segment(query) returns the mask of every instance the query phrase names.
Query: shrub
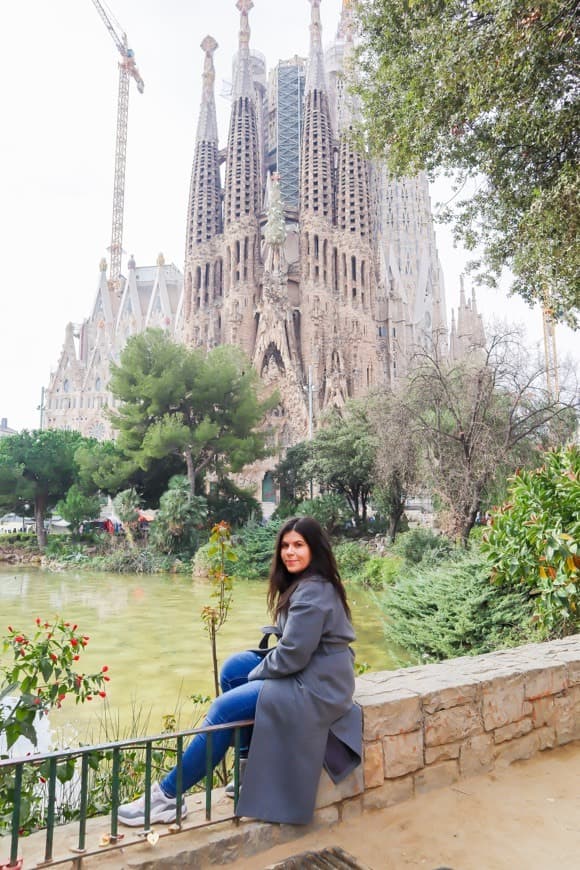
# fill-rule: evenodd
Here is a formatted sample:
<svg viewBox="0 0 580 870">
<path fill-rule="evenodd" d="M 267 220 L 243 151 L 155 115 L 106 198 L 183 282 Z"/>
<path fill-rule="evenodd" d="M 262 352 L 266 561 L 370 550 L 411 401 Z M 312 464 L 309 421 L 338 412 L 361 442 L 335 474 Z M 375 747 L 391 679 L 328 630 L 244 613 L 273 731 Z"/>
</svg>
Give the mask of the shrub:
<svg viewBox="0 0 580 870">
<path fill-rule="evenodd" d="M 458 556 L 454 561 L 427 568 L 421 566 L 398 578 L 378 599 L 385 619 L 385 634 L 388 642 L 403 651 L 402 661 L 409 658 L 415 663 L 441 660 L 467 654 L 474 655 L 536 639 L 536 632 L 532 621 L 533 607 L 526 595 L 518 591 L 506 591 L 491 583 L 489 564 L 480 554 Z"/>
<path fill-rule="evenodd" d="M 363 586 L 378 590 L 393 583 L 397 577 L 403 563 L 403 559 L 397 556 L 391 555 L 379 556 L 372 556 L 363 564 L 362 569 L 355 579 L 358 579 Z"/>
<path fill-rule="evenodd" d="M 16 532 L 14 533 L 8 533 L 0 536 L 0 546 L 4 544 L 18 547 L 35 549 L 37 546 L 37 540 L 35 532 Z"/>
<path fill-rule="evenodd" d="M 99 672 L 89 674 L 78 673 L 75 668 L 91 638 L 78 632 L 78 627 L 57 617 L 51 622 L 45 622 L 37 616 L 35 629 L 30 633 L 8 626 L 8 633 L 3 639 L 1 648 L 5 658 L 0 671 L 0 740 L 6 747 L 0 751 L 8 751 L 22 737 L 37 745 L 36 726 L 39 718 L 47 715 L 53 707 L 60 708 L 67 697 L 74 697 L 77 703 L 83 703 L 99 696 L 106 697 L 105 684 L 109 681 L 108 666 L 103 666 Z M 21 786 L 19 826 L 22 832 L 29 833 L 43 824 L 42 786 L 46 776 L 46 767 L 26 768 Z M 15 784 L 15 769 L 0 769 L 0 836 L 10 833 Z M 70 781 L 74 774 L 74 761 L 70 760 L 57 766 L 57 777 L 61 784 Z M 6 661 L 11 652 L 12 662 Z"/>
<path fill-rule="evenodd" d="M 189 573 L 191 565 L 188 559 L 181 559 L 173 555 L 158 555 L 147 549 L 130 549 L 120 548 L 107 555 L 91 558 L 86 557 L 84 566 L 96 571 L 119 573 L 127 573 L 148 574 L 170 572 Z"/>
<path fill-rule="evenodd" d="M 252 523 L 248 524 L 237 536 L 236 541 L 237 545 L 236 552 L 238 559 L 233 569 L 236 576 L 241 579 L 265 579 L 268 575 L 279 525 L 275 522 L 270 522 L 263 526 Z"/>
<path fill-rule="evenodd" d="M 211 488 L 207 497 L 208 509 L 208 521 L 213 525 L 223 521 L 227 522 L 231 527 L 237 529 L 249 522 L 260 522 L 263 515 L 261 505 L 253 496 L 251 491 L 237 486 L 227 478 L 222 478 L 217 482 L 216 486 Z"/>
<path fill-rule="evenodd" d="M 363 568 L 370 558 L 370 554 L 368 550 L 364 545 L 354 541 L 350 541 L 340 543 L 334 548 L 334 552 L 337 562 L 339 570 L 343 579 L 356 580 L 359 576 Z"/>
<path fill-rule="evenodd" d="M 493 581 L 508 588 L 525 590 L 533 598 L 536 616 L 546 636 L 558 636 L 576 631 L 580 623 L 579 605 L 580 557 L 580 450 L 575 446 L 545 452 L 543 466 L 533 471 L 520 470 L 510 480 L 507 503 L 492 515 L 492 526 L 484 537 L 482 548 L 491 562 Z"/>
<path fill-rule="evenodd" d="M 305 516 L 311 516 L 318 520 L 325 529 L 329 535 L 332 535 L 338 527 L 343 526 L 345 522 L 351 518 L 352 513 L 344 497 L 340 495 L 328 493 L 310 500 L 304 501 L 297 506 L 296 515 Z"/>
<path fill-rule="evenodd" d="M 391 550 L 402 556 L 409 564 L 419 564 L 427 557 L 430 562 L 441 560 L 449 555 L 452 549 L 452 543 L 448 538 L 442 535 L 438 535 L 428 529 L 414 529 L 400 535 Z"/>
<path fill-rule="evenodd" d="M 195 552 L 199 544 L 200 529 L 207 517 L 207 503 L 205 498 L 192 495 L 187 477 L 175 475 L 169 482 L 168 490 L 161 496 L 158 513 L 150 528 L 148 541 L 155 552 L 166 555 L 183 555 L 188 558 Z"/>
</svg>

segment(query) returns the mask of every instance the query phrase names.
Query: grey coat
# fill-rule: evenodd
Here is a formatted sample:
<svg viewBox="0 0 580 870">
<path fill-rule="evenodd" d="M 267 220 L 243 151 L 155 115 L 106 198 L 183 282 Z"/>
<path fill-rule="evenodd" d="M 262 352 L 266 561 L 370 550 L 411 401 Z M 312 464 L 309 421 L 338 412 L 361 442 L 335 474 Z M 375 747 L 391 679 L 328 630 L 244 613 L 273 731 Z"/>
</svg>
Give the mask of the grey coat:
<svg viewBox="0 0 580 870">
<path fill-rule="evenodd" d="M 263 680 L 257 704 L 254 729 L 237 811 L 238 815 L 279 823 L 306 824 L 311 821 L 321 772 L 324 765 L 334 782 L 339 782 L 359 764 L 362 756 L 362 718 L 360 708 L 353 703 L 354 680 L 353 653 L 349 645 L 356 637 L 338 595 L 331 583 L 316 575 L 310 575 L 299 582 L 291 596 L 288 611 L 278 621 L 282 633 L 278 643 L 249 674 L 249 680 Z"/>
</svg>

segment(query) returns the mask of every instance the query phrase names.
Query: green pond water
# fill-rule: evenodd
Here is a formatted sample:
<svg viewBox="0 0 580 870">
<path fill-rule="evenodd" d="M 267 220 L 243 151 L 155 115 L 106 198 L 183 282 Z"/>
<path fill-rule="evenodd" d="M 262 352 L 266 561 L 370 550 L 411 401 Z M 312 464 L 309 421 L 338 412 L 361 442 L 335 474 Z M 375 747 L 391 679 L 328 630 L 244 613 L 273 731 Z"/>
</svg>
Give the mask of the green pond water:
<svg viewBox="0 0 580 870">
<path fill-rule="evenodd" d="M 203 606 L 211 602 L 209 583 L 178 575 L 122 575 L 84 572 L 51 573 L 36 569 L 0 566 L 0 637 L 8 625 L 32 634 L 36 617 L 49 621 L 56 615 L 76 624 L 91 639 L 78 665 L 81 672 L 93 672 L 108 664 L 111 681 L 107 684 L 108 697 L 106 701 L 99 699 L 78 706 L 69 700 L 62 709 L 51 714 L 50 724 L 55 741 L 62 745 L 72 745 L 78 740 L 94 742 L 137 733 L 158 733 L 162 727 L 162 716 L 177 713 L 182 728 L 192 725 L 193 706 L 189 698 L 193 694 L 211 695 L 213 686 L 209 645 L 200 616 Z M 218 651 L 221 662 L 234 651 L 255 647 L 261 637 L 260 627 L 269 622 L 265 604 L 266 582 L 235 582 L 230 617 L 218 636 Z M 357 637 L 355 648 L 358 662 L 367 662 L 373 670 L 389 669 L 394 664 L 383 636 L 381 616 L 371 593 L 351 586 L 349 595 Z M 102 720 L 105 712 L 111 725 L 107 728 Z"/>
</svg>

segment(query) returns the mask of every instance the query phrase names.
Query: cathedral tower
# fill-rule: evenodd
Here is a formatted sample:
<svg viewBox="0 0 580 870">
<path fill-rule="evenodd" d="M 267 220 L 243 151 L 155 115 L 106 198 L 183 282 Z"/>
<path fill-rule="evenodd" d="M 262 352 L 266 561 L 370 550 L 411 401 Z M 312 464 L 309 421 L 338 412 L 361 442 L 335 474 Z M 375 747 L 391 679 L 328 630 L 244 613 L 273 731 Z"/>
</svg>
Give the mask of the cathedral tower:
<svg viewBox="0 0 580 870">
<path fill-rule="evenodd" d="M 225 342 L 241 345 L 247 352 L 254 338 L 254 309 L 259 297 L 258 283 L 261 279 L 259 218 L 262 204 L 261 138 L 258 131 L 252 61 L 249 48 L 250 38 L 249 12 L 253 7 L 253 0 L 238 0 L 236 5 L 240 12 L 239 48 L 236 76 L 233 86 L 232 107 L 227 152 L 224 211 L 225 247 L 224 322 L 223 338 Z"/>
<path fill-rule="evenodd" d="M 221 329 L 220 308 L 222 293 L 223 260 L 216 241 L 223 231 L 217 118 L 214 93 L 215 75 L 213 56 L 217 48 L 217 43 L 210 35 L 200 45 L 205 54 L 201 105 L 196 138 L 190 190 L 186 237 L 185 277 L 183 308 L 183 336 L 186 341 L 211 347 L 221 341 Z"/>
</svg>

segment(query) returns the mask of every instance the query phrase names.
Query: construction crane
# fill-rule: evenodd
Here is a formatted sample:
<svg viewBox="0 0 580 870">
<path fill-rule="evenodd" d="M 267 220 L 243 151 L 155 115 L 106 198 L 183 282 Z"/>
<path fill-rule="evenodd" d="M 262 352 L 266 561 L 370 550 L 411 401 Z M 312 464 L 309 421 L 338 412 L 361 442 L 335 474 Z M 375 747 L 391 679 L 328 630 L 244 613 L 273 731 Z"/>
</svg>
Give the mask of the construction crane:
<svg viewBox="0 0 580 870">
<path fill-rule="evenodd" d="M 122 264 L 122 252 L 126 161 L 129 97 L 129 80 L 131 76 L 135 80 L 139 94 L 144 92 L 144 83 L 135 62 L 134 52 L 128 48 L 127 36 L 109 10 L 98 0 L 93 0 L 94 5 L 113 39 L 122 59 L 119 63 L 119 77 L 114 181 L 112 224 L 110 255 L 109 287 L 117 293 L 122 289 L 120 279 Z"/>
</svg>

